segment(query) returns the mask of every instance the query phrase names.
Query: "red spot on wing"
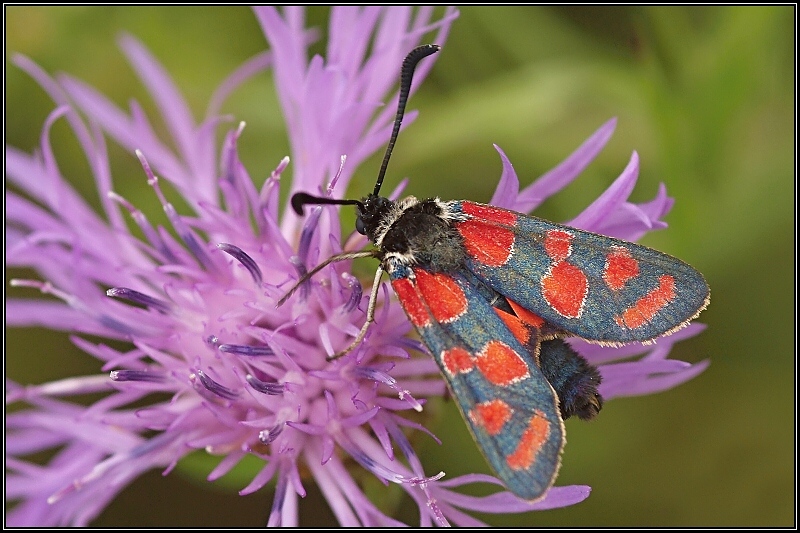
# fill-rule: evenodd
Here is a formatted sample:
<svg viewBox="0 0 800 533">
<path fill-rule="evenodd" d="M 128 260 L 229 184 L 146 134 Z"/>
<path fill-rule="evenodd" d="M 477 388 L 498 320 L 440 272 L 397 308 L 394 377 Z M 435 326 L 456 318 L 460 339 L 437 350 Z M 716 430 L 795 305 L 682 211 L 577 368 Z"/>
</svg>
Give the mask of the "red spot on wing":
<svg viewBox="0 0 800 533">
<path fill-rule="evenodd" d="M 416 277 L 416 284 L 425 302 L 427 302 L 434 319 L 438 322 L 445 323 L 453 321 L 460 316 L 467 310 L 468 304 L 466 296 L 455 280 L 446 274 L 438 273 L 431 273 L 419 268 L 414 268 L 413 271 Z"/>
<path fill-rule="evenodd" d="M 543 412 L 536 410 L 531 418 L 528 426 L 521 437 L 518 445 L 515 451 L 506 458 L 508 466 L 514 470 L 524 470 L 530 468 L 535 461 L 536 456 L 548 439 L 550 432 L 550 423 L 547 421 Z"/>
<path fill-rule="evenodd" d="M 490 383 L 501 386 L 506 386 L 526 378 L 530 375 L 527 365 L 523 360 L 512 348 L 501 342 L 491 340 L 477 357 L 476 364 L 479 370 Z"/>
<path fill-rule="evenodd" d="M 554 310 L 566 318 L 577 318 L 581 316 L 588 290 L 588 283 L 586 275 L 577 267 L 566 262 L 558 262 L 552 266 L 549 272 L 542 278 L 541 283 L 543 297 Z"/>
<path fill-rule="evenodd" d="M 614 318 L 618 325 L 633 329 L 649 323 L 655 315 L 671 301 L 675 298 L 675 281 L 673 277 L 669 275 L 662 275 L 659 279 L 659 286 L 655 288 L 622 313 L 622 315 Z"/>
<path fill-rule="evenodd" d="M 630 253 L 627 249 L 619 246 L 614 246 L 607 257 L 603 274 L 603 278 L 607 286 L 611 289 L 615 291 L 622 289 L 628 280 L 635 278 L 639 275 L 639 263 Z"/>
<path fill-rule="evenodd" d="M 442 354 L 442 361 L 447 371 L 452 375 L 469 372 L 474 366 L 474 362 L 471 354 L 461 347 L 455 347 L 451 349 L 445 350 Z"/>
<path fill-rule="evenodd" d="M 412 282 L 406 278 L 392 280 L 391 282 L 400 302 L 413 325 L 417 327 L 426 327 L 430 322 L 430 318 L 427 308 L 420 298 Z"/>
<path fill-rule="evenodd" d="M 495 311 L 509 329 L 513 335 L 521 344 L 526 345 L 530 337 L 530 330 L 518 317 L 496 308 Z"/>
<path fill-rule="evenodd" d="M 562 230 L 551 230 L 546 232 L 544 243 L 545 250 L 552 260 L 557 263 L 565 260 L 571 254 L 571 242 L 574 236 L 569 232 Z"/>
<path fill-rule="evenodd" d="M 468 220 L 456 224 L 456 227 L 464 239 L 464 245 L 469 255 L 479 262 L 485 265 L 495 267 L 504 265 L 512 255 L 515 236 L 513 232 L 506 228 L 476 220 Z"/>
<path fill-rule="evenodd" d="M 513 301 L 507 298 L 509 304 L 519 318 L 525 323 L 536 328 L 540 328 L 545 325 L 544 319 Z"/>
<path fill-rule="evenodd" d="M 475 425 L 484 428 L 489 435 L 496 435 L 501 432 L 504 425 L 510 419 L 513 412 L 510 406 L 501 400 L 492 400 L 477 405 L 470 411 L 469 416 Z"/>
<path fill-rule="evenodd" d="M 470 215 L 475 218 L 490 221 L 509 226 L 514 226 L 517 221 L 517 214 L 513 212 L 491 206 L 464 201 L 461 205 L 462 210 L 465 214 Z"/>
</svg>

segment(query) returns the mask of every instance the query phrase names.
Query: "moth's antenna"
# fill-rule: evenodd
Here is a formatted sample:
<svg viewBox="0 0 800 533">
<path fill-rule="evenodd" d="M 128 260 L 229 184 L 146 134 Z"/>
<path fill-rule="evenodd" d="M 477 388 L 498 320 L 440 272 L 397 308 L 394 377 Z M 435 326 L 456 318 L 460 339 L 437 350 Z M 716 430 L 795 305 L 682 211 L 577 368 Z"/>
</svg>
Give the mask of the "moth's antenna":
<svg viewBox="0 0 800 533">
<path fill-rule="evenodd" d="M 339 199 L 334 199 L 323 197 L 314 196 L 303 192 L 299 192 L 294 194 L 291 200 L 291 206 L 296 213 L 301 216 L 303 215 L 303 206 L 308 204 L 319 205 L 360 205 L 363 203 L 357 200 Z"/>
<path fill-rule="evenodd" d="M 382 185 L 388 165 L 389 160 L 400 129 L 411 86 L 414 70 L 419 61 L 428 56 L 439 51 L 442 48 L 438 45 L 429 44 L 420 46 L 411 51 L 406 57 L 403 62 L 401 70 L 400 90 L 397 113 L 395 118 L 393 130 L 387 148 L 378 176 L 373 195 L 377 196 Z"/>
</svg>

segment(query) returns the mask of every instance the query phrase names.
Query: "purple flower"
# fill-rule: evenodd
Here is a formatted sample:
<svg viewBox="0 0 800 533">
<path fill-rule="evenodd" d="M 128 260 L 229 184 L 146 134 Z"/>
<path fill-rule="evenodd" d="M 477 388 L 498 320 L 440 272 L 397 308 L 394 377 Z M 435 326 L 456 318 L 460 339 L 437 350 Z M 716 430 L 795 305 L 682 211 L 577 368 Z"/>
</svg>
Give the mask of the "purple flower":
<svg viewBox="0 0 800 533">
<path fill-rule="evenodd" d="M 405 433 L 426 428 L 406 417 L 406 411 L 422 411 L 426 400 L 443 396 L 445 385 L 420 343 L 406 336 L 412 328 L 398 304 L 386 297 L 363 345 L 346 357 L 327 363 L 325 357 L 348 344 L 365 320 L 367 292 L 345 261 L 327 267 L 280 309 L 274 305 L 300 275 L 334 253 L 361 248 L 366 240 L 352 233 L 342 243 L 337 209 L 317 206 L 304 219 L 279 206 L 279 188 L 290 171 L 289 190 L 342 196 L 358 164 L 386 144 L 395 112 L 390 99 L 402 57 L 427 34 L 442 45 L 457 13 L 452 9 L 436 20 L 428 8 L 333 8 L 326 57 L 306 58 L 314 34 L 305 28 L 303 10 L 259 8 L 255 10 L 271 48 L 236 70 L 213 96 L 205 119 L 197 124 L 167 73 L 137 40 L 124 36 L 120 44 L 159 108 L 170 138 L 160 138 L 137 102 L 126 112 L 80 81 L 65 75 L 53 79 L 24 56 L 13 60 L 45 89 L 57 106 L 45 122 L 39 153 L 29 154 L 6 147 L 7 177 L 19 192 L 7 190 L 7 265 L 35 270 L 39 278 L 11 282 L 49 295 L 46 299 L 8 299 L 7 326 L 42 326 L 72 333 L 72 343 L 102 362 L 99 374 L 28 386 L 7 382 L 6 454 L 8 525 L 87 525 L 134 478 L 153 467 L 170 471 L 180 459 L 197 449 L 222 458 L 207 479 L 218 479 L 249 454 L 264 462 L 241 494 L 253 493 L 273 479 L 276 485 L 268 525 L 296 525 L 298 497 L 306 495 L 301 470 L 310 472 L 342 525 L 398 525 L 365 496 L 351 461 L 384 482 L 395 482 L 419 505 L 419 524 L 481 525 L 469 512 L 509 513 L 568 506 L 588 497 L 588 486 L 553 487 L 544 499 L 532 505 L 503 490 L 486 497 L 465 496 L 454 489 L 466 484 L 500 482 L 480 473 L 449 479 L 432 465 L 423 465 Z M 257 188 L 236 155 L 242 125 L 229 130 L 221 147 L 214 142 L 221 102 L 239 84 L 266 67 L 273 69 L 293 152 Z M 652 345 L 611 349 L 570 341 L 604 375 L 600 393 L 606 398 L 658 392 L 686 381 L 706 367 L 666 359 L 672 343 L 700 331 L 693 325 Z M 578 227 L 629 239 L 666 225 L 659 219 L 672 207 L 663 187 L 653 201 L 641 205 L 626 202 L 637 178 L 637 154 L 614 184 L 573 222 Z M 492 203 L 527 213 L 571 181 L 600 152 L 615 127 L 611 120 L 558 167 L 521 192 L 511 164 L 502 152 L 503 173 Z M 170 228 L 153 225 L 138 207 L 114 192 L 105 143 L 106 136 L 138 157 L 145 181 L 165 211 Z M 96 213 L 60 173 L 48 139 L 53 123 L 66 119 L 87 157 L 101 199 L 102 213 Z M 161 193 L 162 179 L 180 194 L 189 212 L 178 212 Z M 69 398 L 92 393 L 103 397 L 88 407 Z M 86 337 L 123 341 L 128 347 L 122 351 Z M 434 63 L 431 59 L 419 65 L 416 78 L 422 79 Z M 44 465 L 27 458 L 38 451 L 50 453 Z M 131 233 L 127 218 L 139 229 Z"/>
</svg>

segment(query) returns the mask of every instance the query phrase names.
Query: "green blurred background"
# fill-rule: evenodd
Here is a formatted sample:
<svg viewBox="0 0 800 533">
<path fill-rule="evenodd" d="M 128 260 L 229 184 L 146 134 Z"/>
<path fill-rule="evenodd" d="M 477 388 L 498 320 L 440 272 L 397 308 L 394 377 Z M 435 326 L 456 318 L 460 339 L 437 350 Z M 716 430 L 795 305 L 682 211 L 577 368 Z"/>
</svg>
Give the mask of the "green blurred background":
<svg viewBox="0 0 800 533">
<path fill-rule="evenodd" d="M 712 360 L 710 368 L 695 380 L 663 394 L 610 401 L 594 423 L 567 422 L 569 439 L 558 484 L 590 484 L 594 489 L 588 501 L 566 509 L 515 516 L 485 516 L 491 524 L 574 526 L 789 526 L 795 523 L 796 478 L 794 146 L 795 7 L 578 7 L 464 8 L 429 78 L 409 104 L 422 114 L 399 140 L 388 178 L 412 177 L 408 193 L 488 201 L 501 171 L 492 142 L 504 148 L 525 185 L 563 159 L 610 116 L 619 117 L 617 131 L 605 151 L 575 183 L 543 205 L 537 214 L 557 221 L 573 218 L 621 172 L 634 149 L 641 155 L 641 173 L 633 200 L 649 201 L 662 181 L 677 202 L 667 219 L 670 230 L 649 235 L 642 242 L 682 258 L 704 272 L 712 288 L 712 306 L 700 317 L 709 330 L 677 346 L 671 356 L 688 361 Z M 50 72 L 65 71 L 88 82 L 125 107 L 131 97 L 154 109 L 115 43 L 122 31 L 140 38 L 170 71 L 200 119 L 212 90 L 234 67 L 266 46 L 254 17 L 247 8 L 157 8 L 7 7 L 6 142 L 30 151 L 36 147 L 44 119 L 54 106 L 41 90 L 9 62 L 12 51 L 26 54 Z M 94 524 L 99 525 L 264 525 L 271 501 L 269 489 L 241 498 L 228 486 L 198 482 L 180 471 L 163 478 L 153 471 L 126 489 Z M 239 145 L 250 174 L 261 181 L 288 150 L 282 117 L 267 74 L 238 89 L 224 109 L 249 124 Z M 35 330 L 8 330 L 6 369 L 9 378 L 28 384 L 98 371 L 94 360 L 72 348 L 64 335 Z M 441 407 L 433 428 L 445 445 L 418 442 L 429 472 L 445 470 L 450 476 L 486 468 L 452 402 Z M 116 189 L 141 207 L 159 211 L 137 165 L 119 147 L 111 147 Z M 53 132 L 61 169 L 86 196 L 98 203 L 85 163 L 62 120 Z M 312 483 L 305 484 L 310 494 L 301 504 L 302 525 L 326 525 L 333 519 Z M 371 187 L 379 159 L 374 158 L 360 169 L 351 193 L 358 197 Z M 327 9 L 313 9 L 308 19 L 324 31 Z M 411 507 L 401 502 L 397 514 L 412 522 Z"/>
</svg>

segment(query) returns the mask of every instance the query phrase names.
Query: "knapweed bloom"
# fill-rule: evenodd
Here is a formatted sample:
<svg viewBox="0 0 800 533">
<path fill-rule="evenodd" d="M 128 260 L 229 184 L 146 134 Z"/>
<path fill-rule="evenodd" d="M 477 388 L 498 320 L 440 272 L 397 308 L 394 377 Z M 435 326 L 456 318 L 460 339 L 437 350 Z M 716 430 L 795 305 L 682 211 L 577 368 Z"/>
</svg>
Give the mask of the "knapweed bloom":
<svg viewBox="0 0 800 533">
<path fill-rule="evenodd" d="M 205 119 L 197 124 L 167 73 L 137 40 L 123 36 L 121 46 L 158 106 L 170 138 L 162 140 L 136 102 L 126 112 L 86 85 L 66 75 L 51 78 L 26 57 L 13 60 L 42 86 L 57 105 L 44 124 L 39 151 L 33 154 L 6 148 L 7 177 L 16 189 L 7 191 L 7 265 L 32 269 L 38 276 L 11 282 L 47 296 L 7 300 L 7 326 L 41 326 L 72 333 L 72 342 L 100 362 L 97 374 L 26 386 L 7 381 L 6 494 L 11 506 L 8 525 L 87 525 L 130 481 L 151 468 L 170 470 L 193 451 L 221 457 L 207 479 L 217 480 L 249 454 L 263 463 L 240 493 L 248 494 L 275 483 L 268 525 L 298 525 L 298 502 L 308 484 L 316 482 L 341 525 L 399 525 L 366 496 L 359 481 L 368 474 L 399 485 L 418 506 L 420 525 L 481 525 L 469 512 L 511 513 L 571 505 L 588 496 L 588 486 L 553 487 L 542 500 L 532 505 L 503 490 L 486 497 L 465 496 L 456 489 L 465 484 L 500 482 L 481 473 L 452 478 L 419 459 L 408 435 L 426 429 L 408 416 L 445 393 L 445 384 L 419 342 L 408 336 L 411 326 L 399 305 L 386 293 L 364 343 L 343 358 L 328 363 L 325 357 L 348 345 L 364 323 L 368 289 L 344 261 L 325 268 L 279 309 L 275 304 L 302 274 L 332 254 L 365 246 L 364 238 L 348 229 L 343 240 L 336 207 L 315 206 L 302 218 L 279 204 L 279 188 L 344 197 L 349 179 L 364 159 L 386 145 L 394 113 L 391 97 L 402 57 L 424 37 L 442 45 L 456 12 L 448 9 L 437 19 L 428 8 L 333 8 L 326 57 L 307 57 L 314 33 L 305 27 L 302 9 L 255 9 L 270 48 L 235 71 L 214 96 Z M 221 147 L 215 145 L 215 130 L 227 124 L 218 107 L 232 88 L 266 67 L 273 71 L 292 151 L 265 179 L 252 179 L 237 156 L 237 141 L 246 129 L 230 126 Z M 606 398 L 657 392 L 690 379 L 706 367 L 666 359 L 672 343 L 699 331 L 691 326 L 652 345 L 615 349 L 572 343 L 603 375 L 600 392 Z M 612 186 L 570 224 L 630 240 L 665 225 L 660 220 L 673 204 L 662 187 L 653 201 L 639 205 L 626 201 L 638 174 L 636 154 Z M 616 124 L 606 123 L 559 166 L 521 192 L 509 159 L 500 151 L 503 171 L 493 204 L 528 213 L 576 177 L 606 144 Z M 102 213 L 95 212 L 60 173 L 48 138 L 52 125 L 67 120 L 87 158 L 102 202 Z M 144 186 L 165 211 L 168 227 L 153 225 L 138 207 L 115 192 L 106 150 L 107 137 L 137 157 Z M 165 182 L 183 198 L 184 210 L 175 209 L 161 190 Z M 70 398 L 90 393 L 103 396 L 88 407 Z M 420 81 L 434 63 L 429 60 L 418 67 Z M 48 461 L 38 464 L 29 457 L 47 451 Z M 97 338 L 118 341 L 113 348 Z"/>
</svg>

